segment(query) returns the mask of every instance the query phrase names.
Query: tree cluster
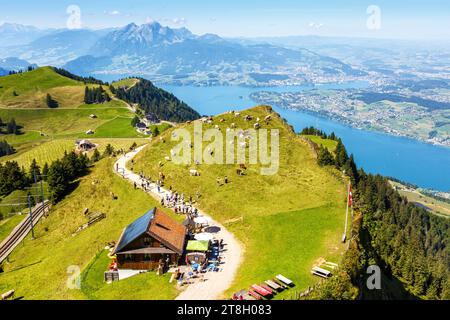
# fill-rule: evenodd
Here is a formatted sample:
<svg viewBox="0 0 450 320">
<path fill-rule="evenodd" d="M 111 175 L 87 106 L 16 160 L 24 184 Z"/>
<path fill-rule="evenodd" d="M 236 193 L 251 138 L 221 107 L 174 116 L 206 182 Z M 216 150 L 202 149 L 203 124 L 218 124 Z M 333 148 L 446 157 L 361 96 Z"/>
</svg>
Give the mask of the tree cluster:
<svg viewBox="0 0 450 320">
<path fill-rule="evenodd" d="M 109 84 L 98 79 L 91 77 L 84 77 L 73 74 L 65 69 L 53 67 L 51 68 L 57 73 L 65 77 L 69 78 L 73 80 L 82 82 L 85 84 L 94 84 L 103 85 L 107 85 Z"/>
<path fill-rule="evenodd" d="M 311 126 L 312 127 L 307 127 L 303 129 L 300 133 L 302 135 L 311 135 L 318 136 L 324 139 L 334 140 L 337 141 L 338 139 L 333 131 L 330 135 L 328 135 L 323 131 Z"/>
<path fill-rule="evenodd" d="M 15 190 L 22 190 L 26 187 L 30 185 L 30 181 L 24 169 L 24 168 L 19 167 L 18 163 L 14 161 L 8 161 L 2 165 L 0 162 L 0 196 L 5 196 L 9 194 Z"/>
<path fill-rule="evenodd" d="M 103 88 L 104 87 L 100 86 L 91 89 L 87 87 L 85 87 L 84 103 L 89 104 L 97 104 L 107 102 L 109 102 L 111 99 L 107 93 Z"/>
<path fill-rule="evenodd" d="M 52 97 L 50 94 L 47 94 L 46 99 L 46 103 L 49 108 L 57 108 L 59 107 L 59 103 L 54 99 Z"/>
<path fill-rule="evenodd" d="M 0 117 L 0 134 L 13 134 L 17 135 L 20 134 L 20 127 L 16 122 L 14 118 L 10 119 L 11 120 L 5 123 L 4 123 L 2 119 Z"/>
<path fill-rule="evenodd" d="M 35 67 L 30 65 L 31 66 L 29 66 L 24 70 L 21 69 L 16 71 L 14 70 L 9 71 L 8 74 L 8 75 L 21 74 L 27 72 L 29 72 L 35 70 Z"/>
<path fill-rule="evenodd" d="M 55 161 L 49 166 L 47 176 L 47 182 L 49 186 L 51 200 L 55 203 L 59 201 L 70 191 L 72 182 L 87 172 L 89 161 L 86 155 L 82 154 L 78 155 L 73 151 L 65 154 L 62 159 L 59 159 Z"/>
<path fill-rule="evenodd" d="M 360 226 L 354 231 L 357 236 L 351 243 L 350 249 L 346 252 L 341 267 L 338 272 L 336 279 L 321 285 L 315 295 L 321 298 L 333 298 L 340 299 L 352 297 L 354 286 L 359 286 L 363 288 L 365 284 L 361 284 L 361 279 L 366 267 L 373 264 L 380 266 L 384 276 L 404 285 L 403 291 L 410 296 L 425 297 L 431 299 L 450 299 L 450 221 L 415 205 L 399 194 L 391 185 L 388 178 L 378 175 L 372 175 L 365 173 L 363 169 L 357 169 L 352 155 L 348 156 L 346 149 L 341 140 L 337 138 L 338 143 L 333 156 L 325 147 L 319 147 L 317 162 L 322 165 L 333 165 L 340 170 L 344 170 L 352 181 L 354 206 L 355 212 L 361 215 Z M 394 296 L 398 290 L 398 284 L 390 293 L 388 288 L 383 288 L 381 298 Z M 353 286 L 349 286 L 348 280 L 352 282 Z"/>
<path fill-rule="evenodd" d="M 114 91 L 117 97 L 132 104 L 139 104 L 144 111 L 145 114 L 150 113 L 154 115 L 158 118 L 164 120 L 176 122 L 182 122 L 194 120 L 200 118 L 199 114 L 185 103 L 181 101 L 172 94 L 154 86 L 150 81 L 143 79 L 139 79 L 139 82 L 130 88 L 119 88 Z"/>
<path fill-rule="evenodd" d="M 3 140 L 4 141 L 0 141 L 0 157 L 7 155 L 9 155 L 15 153 L 15 149 L 10 145 L 9 145 L 7 141 Z"/>
<path fill-rule="evenodd" d="M 358 207 L 363 215 L 363 223 L 361 233 L 365 239 L 366 251 L 372 254 L 373 259 L 386 270 L 386 273 L 399 279 L 406 284 L 406 288 L 412 295 L 432 299 L 450 299 L 450 220 L 433 214 L 409 202 L 392 188 L 387 178 L 377 175 L 369 175 L 360 170 L 360 178 L 357 187 L 356 199 Z"/>
</svg>

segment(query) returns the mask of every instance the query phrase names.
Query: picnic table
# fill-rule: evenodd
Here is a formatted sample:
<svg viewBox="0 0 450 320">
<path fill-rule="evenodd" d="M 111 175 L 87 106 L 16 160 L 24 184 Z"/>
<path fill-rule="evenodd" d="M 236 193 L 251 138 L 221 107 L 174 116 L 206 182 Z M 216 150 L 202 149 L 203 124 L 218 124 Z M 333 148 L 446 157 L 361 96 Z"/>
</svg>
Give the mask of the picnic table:
<svg viewBox="0 0 450 320">
<path fill-rule="evenodd" d="M 275 290 L 279 290 L 283 289 L 282 286 L 278 285 L 278 284 L 271 280 L 266 280 L 265 283 L 270 287 Z"/>
<path fill-rule="evenodd" d="M 279 280 L 285 284 L 290 286 L 291 285 L 294 283 L 289 279 L 280 274 L 279 274 L 275 277 Z"/>
<path fill-rule="evenodd" d="M 272 293 L 267 290 L 263 288 L 262 287 L 255 284 L 250 287 L 259 294 L 265 297 L 272 295 L 270 294 Z"/>
</svg>

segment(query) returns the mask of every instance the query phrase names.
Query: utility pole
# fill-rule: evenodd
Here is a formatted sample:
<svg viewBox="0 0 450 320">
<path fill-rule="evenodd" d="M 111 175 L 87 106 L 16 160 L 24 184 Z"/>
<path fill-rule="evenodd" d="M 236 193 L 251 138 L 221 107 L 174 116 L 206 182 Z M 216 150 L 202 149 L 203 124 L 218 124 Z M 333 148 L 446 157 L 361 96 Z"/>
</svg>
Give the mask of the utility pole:
<svg viewBox="0 0 450 320">
<path fill-rule="evenodd" d="M 40 186 L 41 200 L 41 204 L 43 208 L 44 205 L 44 201 L 43 184 L 43 177 L 41 174 Z M 33 170 L 34 179 L 36 186 L 37 184 L 37 177 L 35 167 Z"/>
<path fill-rule="evenodd" d="M 342 236 L 342 242 L 344 243 L 346 242 L 347 234 L 348 217 L 349 205 L 349 201 L 350 185 L 350 181 L 348 186 L 347 193 L 347 203 L 346 210 L 345 223 L 344 232 Z"/>
<path fill-rule="evenodd" d="M 28 198 L 29 214 L 30 224 L 32 235 L 32 240 L 36 239 L 35 238 L 34 233 L 34 228 L 32 219 L 33 217 L 31 205 L 31 196 L 29 193 Z"/>
</svg>

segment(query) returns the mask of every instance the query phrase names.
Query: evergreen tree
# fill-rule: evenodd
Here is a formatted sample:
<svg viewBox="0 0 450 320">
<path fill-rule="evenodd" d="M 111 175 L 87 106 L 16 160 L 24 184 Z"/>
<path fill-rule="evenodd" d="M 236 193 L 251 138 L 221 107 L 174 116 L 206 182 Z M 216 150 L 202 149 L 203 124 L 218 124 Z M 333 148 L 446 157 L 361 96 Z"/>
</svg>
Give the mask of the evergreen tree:
<svg viewBox="0 0 450 320">
<path fill-rule="evenodd" d="M 144 79 L 140 79 L 136 84 L 129 88 L 123 88 L 123 87 L 116 89 L 116 96 L 121 99 L 131 104 L 138 104 L 145 114 L 152 114 L 159 119 L 177 122 L 185 122 L 189 120 L 194 120 L 200 118 L 199 114 L 185 103 L 178 99 L 172 94 L 156 87 L 149 81 Z"/>
<path fill-rule="evenodd" d="M 7 133 L 10 134 L 16 134 L 16 135 L 20 133 L 19 130 L 18 126 L 14 118 L 12 118 L 7 124 Z"/>
<path fill-rule="evenodd" d="M 37 163 L 35 159 L 33 159 L 31 164 L 30 167 L 29 172 L 29 176 L 30 180 L 34 182 L 35 180 L 35 174 L 36 176 L 36 180 L 39 181 L 40 181 L 41 177 L 41 173 L 40 168 Z"/>
<path fill-rule="evenodd" d="M 96 163 L 94 162 L 98 162 L 101 158 L 101 155 L 99 151 L 97 150 L 99 149 L 95 149 L 91 158 L 91 162 Z"/>
<path fill-rule="evenodd" d="M 85 89 L 84 98 L 84 102 L 87 104 L 97 104 L 107 102 L 109 102 L 111 99 L 107 93 L 103 88 L 101 85 L 97 87 L 90 89 L 90 88 L 86 86 Z"/>
<path fill-rule="evenodd" d="M 42 172 L 42 178 L 45 182 L 47 179 L 47 178 L 49 167 L 47 162 L 46 162 L 43 167 Z"/>
<path fill-rule="evenodd" d="M 4 141 L 0 141 L 0 157 L 2 156 L 9 155 L 15 153 L 15 149 L 10 145 L 6 142 L 8 141 L 2 140 Z"/>
<path fill-rule="evenodd" d="M 329 152 L 328 148 L 324 147 L 321 145 L 319 148 L 318 152 L 318 156 L 317 161 L 320 166 L 334 165 L 334 160 L 333 155 Z"/>
<path fill-rule="evenodd" d="M 57 108 L 59 105 L 59 103 L 55 100 L 52 98 L 50 94 L 47 94 L 46 99 L 46 103 L 49 108 Z"/>
<path fill-rule="evenodd" d="M 84 102 L 85 104 L 89 104 L 92 102 L 90 102 L 91 100 L 89 96 L 89 90 L 87 86 L 85 88 L 84 98 Z"/>
<path fill-rule="evenodd" d="M 105 149 L 104 154 L 103 152 L 103 156 L 107 156 L 106 157 L 110 156 L 114 154 L 114 147 L 110 144 L 108 144 Z"/>
<path fill-rule="evenodd" d="M 140 120 L 138 116 L 134 116 L 134 117 L 131 122 L 132 127 L 136 127 L 137 124 L 140 123 Z"/>
<path fill-rule="evenodd" d="M 10 193 L 15 190 L 22 190 L 29 185 L 30 182 L 24 170 L 20 168 L 17 162 L 13 161 L 8 161 L 5 163 L 0 165 L 0 196 L 4 196 Z"/>
<path fill-rule="evenodd" d="M 341 169 L 342 169 L 347 162 L 348 160 L 348 155 L 345 147 L 343 144 L 341 139 L 338 139 L 338 142 L 335 151 L 335 164 L 336 168 Z"/>
</svg>

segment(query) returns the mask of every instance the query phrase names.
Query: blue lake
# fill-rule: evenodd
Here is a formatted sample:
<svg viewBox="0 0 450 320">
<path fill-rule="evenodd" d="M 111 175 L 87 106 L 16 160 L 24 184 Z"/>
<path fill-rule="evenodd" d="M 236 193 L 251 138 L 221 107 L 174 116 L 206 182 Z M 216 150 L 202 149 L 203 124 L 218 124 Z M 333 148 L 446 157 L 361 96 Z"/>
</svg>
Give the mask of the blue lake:
<svg viewBox="0 0 450 320">
<path fill-rule="evenodd" d="M 307 126 L 314 126 L 328 133 L 334 132 L 341 138 L 349 152 L 354 154 L 357 165 L 363 168 L 368 172 L 389 176 L 427 188 L 443 191 L 450 191 L 450 148 L 436 146 L 405 138 L 398 137 L 370 131 L 359 130 L 343 125 L 338 122 L 307 113 L 282 109 L 276 106 L 272 107 L 290 122 L 298 131 Z M 231 110 L 237 110 L 251 107 L 257 104 L 248 97 L 253 92 L 264 90 L 280 92 L 306 90 L 312 87 L 288 87 L 252 88 L 233 86 L 199 87 L 189 86 L 163 86 L 162 87 L 190 105 L 201 114 L 213 115 Z M 319 87 L 333 89 L 354 87 L 365 87 L 366 83 L 348 83 L 346 84 L 324 85 Z"/>
</svg>

